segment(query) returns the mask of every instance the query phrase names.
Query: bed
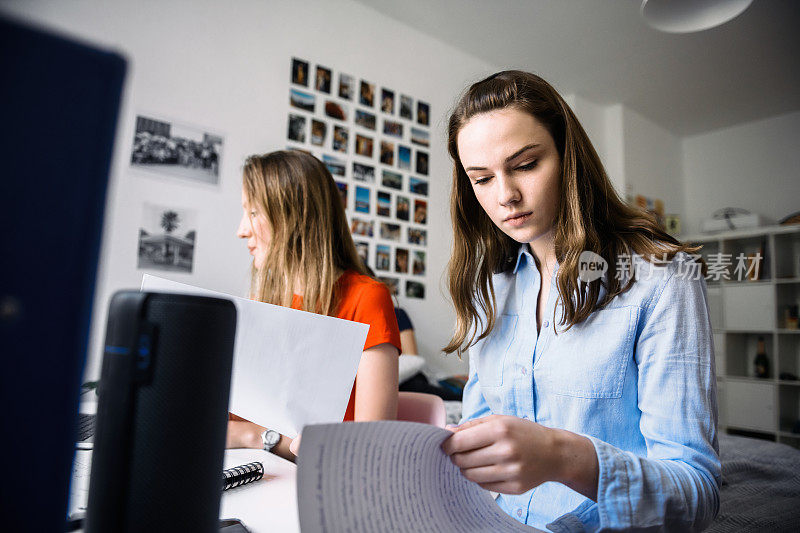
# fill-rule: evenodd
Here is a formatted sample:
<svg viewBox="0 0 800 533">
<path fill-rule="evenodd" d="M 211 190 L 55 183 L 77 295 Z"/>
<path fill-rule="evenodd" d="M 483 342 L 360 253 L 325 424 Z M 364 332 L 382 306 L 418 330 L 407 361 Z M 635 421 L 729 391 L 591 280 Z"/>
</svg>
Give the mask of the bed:
<svg viewBox="0 0 800 533">
<path fill-rule="evenodd" d="M 721 504 L 717 518 L 706 531 L 715 533 L 730 532 L 800 532 L 800 451 L 787 445 L 756 439 L 722 434 L 719 439 L 720 453 L 722 464 L 722 484 L 720 492 Z M 457 424 L 461 414 L 461 402 L 445 402 L 448 424 Z"/>
<path fill-rule="evenodd" d="M 787 445 L 750 438 L 727 435 L 721 435 L 719 441 L 722 467 L 721 505 L 717 518 L 707 531 L 716 533 L 723 532 L 795 532 L 800 531 L 800 451 Z"/>
</svg>

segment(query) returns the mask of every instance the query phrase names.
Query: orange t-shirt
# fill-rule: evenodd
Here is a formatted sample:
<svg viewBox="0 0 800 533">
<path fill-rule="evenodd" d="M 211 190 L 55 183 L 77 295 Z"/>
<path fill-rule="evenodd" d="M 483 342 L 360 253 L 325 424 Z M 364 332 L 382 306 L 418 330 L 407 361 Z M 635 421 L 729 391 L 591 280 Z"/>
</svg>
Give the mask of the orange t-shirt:
<svg viewBox="0 0 800 533">
<path fill-rule="evenodd" d="M 340 292 L 340 303 L 334 316 L 343 319 L 368 324 L 369 329 L 364 346 L 364 350 L 386 343 L 390 343 L 400 351 L 400 336 L 391 296 L 385 285 L 369 277 L 347 269 L 337 281 Z M 354 421 L 355 391 L 354 383 L 343 421 Z M 295 295 L 291 306 L 294 310 L 302 308 L 302 297 Z"/>
</svg>

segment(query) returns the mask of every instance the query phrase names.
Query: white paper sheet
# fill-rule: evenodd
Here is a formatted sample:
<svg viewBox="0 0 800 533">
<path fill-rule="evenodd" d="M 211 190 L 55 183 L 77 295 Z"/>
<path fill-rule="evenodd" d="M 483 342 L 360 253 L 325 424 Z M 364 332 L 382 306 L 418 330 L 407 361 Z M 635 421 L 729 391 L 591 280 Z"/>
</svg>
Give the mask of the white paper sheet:
<svg viewBox="0 0 800 533">
<path fill-rule="evenodd" d="M 517 522 L 498 507 L 490 493 L 465 478 L 441 448 L 441 443 L 450 435 L 449 431 L 433 426 L 409 422 L 370 422 L 316 425 L 304 428 L 298 460 L 298 504 L 301 530 L 305 533 L 361 532 L 386 531 L 401 533 L 431 533 L 504 531 L 532 532 L 538 530 Z"/>
<path fill-rule="evenodd" d="M 237 307 L 237 324 L 229 411 L 237 415 L 293 438 L 307 424 L 339 422 L 343 419 L 369 327 L 368 325 L 263 303 L 196 287 L 145 274 L 142 283 L 142 290 L 221 297 L 232 300 Z"/>
</svg>

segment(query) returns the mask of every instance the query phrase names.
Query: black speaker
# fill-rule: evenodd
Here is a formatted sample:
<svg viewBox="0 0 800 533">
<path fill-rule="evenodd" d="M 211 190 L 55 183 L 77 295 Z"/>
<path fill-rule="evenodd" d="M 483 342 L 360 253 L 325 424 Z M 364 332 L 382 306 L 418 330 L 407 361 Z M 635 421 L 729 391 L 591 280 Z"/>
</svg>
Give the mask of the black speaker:
<svg viewBox="0 0 800 533">
<path fill-rule="evenodd" d="M 86 532 L 219 531 L 219 510 L 229 394 L 236 323 L 236 310 L 231 300 L 185 295 L 122 291 L 112 297 L 109 310 L 104 358 L 102 367 L 86 521 Z"/>
</svg>

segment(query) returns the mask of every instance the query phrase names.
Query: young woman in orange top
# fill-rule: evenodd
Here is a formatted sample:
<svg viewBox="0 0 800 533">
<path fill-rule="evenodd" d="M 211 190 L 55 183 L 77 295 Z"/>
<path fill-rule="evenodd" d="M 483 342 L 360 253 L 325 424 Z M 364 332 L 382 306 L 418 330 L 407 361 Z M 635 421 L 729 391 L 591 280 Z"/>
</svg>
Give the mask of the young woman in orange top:
<svg viewBox="0 0 800 533">
<path fill-rule="evenodd" d="M 253 258 L 250 297 L 265 302 L 369 324 L 369 330 L 344 421 L 363 421 L 395 419 L 397 410 L 399 333 L 390 294 L 385 286 L 367 275 L 352 240 L 337 186 L 324 164 L 309 154 L 297 151 L 280 151 L 249 157 L 244 164 L 242 199 L 243 215 L 236 235 L 245 240 Z M 295 457 L 290 449 L 291 439 L 253 423 L 232 415 L 228 427 L 227 447 L 265 448 L 289 460 Z"/>
</svg>

